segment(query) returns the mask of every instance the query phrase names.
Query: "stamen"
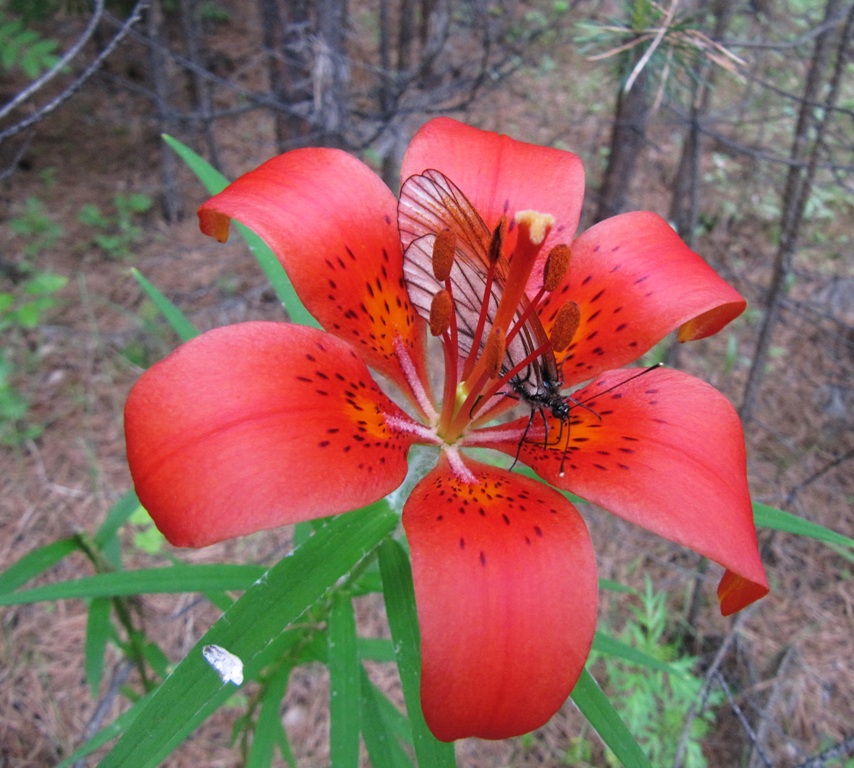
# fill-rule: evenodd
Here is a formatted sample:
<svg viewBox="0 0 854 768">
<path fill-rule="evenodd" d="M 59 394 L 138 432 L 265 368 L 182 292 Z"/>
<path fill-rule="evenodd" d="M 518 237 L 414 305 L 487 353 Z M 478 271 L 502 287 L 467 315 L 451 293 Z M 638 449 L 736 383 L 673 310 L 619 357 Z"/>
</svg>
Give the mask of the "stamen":
<svg viewBox="0 0 854 768">
<path fill-rule="evenodd" d="M 493 328 L 486 342 L 481 359 L 483 363 L 483 372 L 491 378 L 495 376 L 499 373 L 506 349 L 505 340 L 505 335 L 502 329 L 498 328 Z"/>
<path fill-rule="evenodd" d="M 441 445 L 443 441 L 437 435 L 435 430 L 407 419 L 388 414 L 384 414 L 384 419 L 386 424 L 397 432 L 409 434 L 413 434 L 426 443 Z"/>
<path fill-rule="evenodd" d="M 404 375 L 418 406 L 428 421 L 432 424 L 438 423 L 438 415 L 418 375 L 414 364 L 400 336 L 396 334 L 394 338 L 394 349 Z"/>
<path fill-rule="evenodd" d="M 478 322 L 472 338 L 471 352 L 464 365 L 462 377 L 464 381 L 468 380 L 477 361 L 477 357 L 486 322 L 490 309 L 492 297 L 492 291 L 495 275 L 495 267 L 501 257 L 506 227 L 506 220 L 503 215 L 492 234 L 488 255 L 489 260 Z M 496 326 L 495 321 L 491 325 Z"/>
<path fill-rule="evenodd" d="M 444 450 L 453 473 L 456 478 L 470 485 L 477 483 L 477 478 L 465 464 L 457 446 L 455 445 L 445 445 Z"/>
<path fill-rule="evenodd" d="M 434 295 L 431 303 L 429 321 L 429 325 L 430 331 L 433 336 L 439 336 L 445 333 L 449 330 L 454 312 L 454 306 L 452 298 L 449 292 L 443 289 Z"/>
<path fill-rule="evenodd" d="M 544 269 L 543 291 L 552 292 L 561 284 L 569 266 L 571 255 L 571 248 L 567 245 L 562 243 L 553 247 L 549 252 Z"/>
<path fill-rule="evenodd" d="M 503 214 L 501 218 L 492 234 L 488 252 L 488 257 L 490 264 L 495 264 L 500 258 L 503 251 L 503 247 L 507 226 L 506 218 Z"/>
<path fill-rule="evenodd" d="M 574 301 L 569 301 L 559 309 L 550 332 L 550 338 L 554 352 L 559 353 L 567 349 L 571 343 L 580 324 L 581 315 L 579 305 Z"/>
<path fill-rule="evenodd" d="M 433 271 L 434 275 L 439 282 L 445 282 L 450 275 L 456 253 L 456 234 L 449 229 L 445 229 L 438 233 L 433 245 L 432 261 Z"/>
</svg>

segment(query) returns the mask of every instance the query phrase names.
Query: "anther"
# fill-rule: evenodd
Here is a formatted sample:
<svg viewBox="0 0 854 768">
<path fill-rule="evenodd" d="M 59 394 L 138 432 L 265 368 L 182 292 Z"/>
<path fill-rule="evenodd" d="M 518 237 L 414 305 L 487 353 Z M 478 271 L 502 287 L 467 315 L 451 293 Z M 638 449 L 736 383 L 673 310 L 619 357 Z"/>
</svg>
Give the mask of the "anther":
<svg viewBox="0 0 854 768">
<path fill-rule="evenodd" d="M 439 336 L 445 333 L 450 327 L 452 315 L 454 310 L 452 297 L 447 290 L 442 289 L 434 295 L 430 308 L 429 323 L 430 331 L 433 336 Z"/>
<path fill-rule="evenodd" d="M 449 229 L 445 229 L 437 234 L 433 246 L 432 261 L 433 273 L 437 280 L 443 283 L 449 277 L 454 260 L 456 251 L 456 234 Z"/>
<path fill-rule="evenodd" d="M 562 352 L 570 345 L 575 335 L 580 324 L 581 315 L 579 305 L 573 301 L 569 301 L 559 309 L 549 335 L 553 350 L 556 352 Z"/>
<path fill-rule="evenodd" d="M 547 257 L 544 270 L 544 276 L 543 289 L 547 292 L 552 292 L 561 284 L 569 266 L 571 255 L 571 248 L 562 242 L 552 248 Z"/>
<path fill-rule="evenodd" d="M 486 374 L 491 378 L 497 376 L 500 371 L 506 352 L 505 335 L 504 331 L 498 327 L 493 327 L 487 339 L 482 353 L 483 369 Z"/>
<path fill-rule="evenodd" d="M 488 254 L 489 262 L 494 265 L 500 258 L 503 251 L 503 247 L 507 226 L 506 218 L 503 214 L 492 234 Z"/>
</svg>

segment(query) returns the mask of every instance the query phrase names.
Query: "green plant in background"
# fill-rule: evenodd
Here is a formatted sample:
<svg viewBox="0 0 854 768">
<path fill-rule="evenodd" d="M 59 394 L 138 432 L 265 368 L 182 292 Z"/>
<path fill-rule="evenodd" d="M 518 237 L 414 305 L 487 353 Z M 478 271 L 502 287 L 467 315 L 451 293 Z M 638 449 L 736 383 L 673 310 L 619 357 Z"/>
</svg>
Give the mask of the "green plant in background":
<svg viewBox="0 0 854 768">
<path fill-rule="evenodd" d="M 617 709 L 643 748 L 653 765 L 672 765 L 690 708 L 698 701 L 704 680 L 695 673 L 697 658 L 690 656 L 680 656 L 678 646 L 666 639 L 668 613 L 665 592 L 655 592 L 651 581 L 647 576 L 644 591 L 639 593 L 640 605 L 631 607 L 632 615 L 621 636 L 623 642 L 641 652 L 666 664 L 670 671 L 654 670 L 631 665 L 611 656 L 607 663 L 608 688 Z M 709 696 L 703 712 L 692 721 L 686 744 L 684 763 L 685 768 L 706 768 L 707 762 L 703 754 L 701 743 L 714 722 L 714 709 L 723 702 L 723 694 L 715 689 Z M 620 766 L 620 761 L 609 751 L 607 758 L 609 765 Z"/>
<path fill-rule="evenodd" d="M 4 11 L 0 9 L 0 71 L 11 74 L 20 69 L 31 81 L 35 79 L 41 74 L 55 65 L 59 60 L 55 53 L 59 46 L 59 41 L 42 37 L 39 33 L 29 27 L 20 19 L 8 17 Z"/>
<path fill-rule="evenodd" d="M 50 218 L 42 201 L 34 196 L 30 196 L 25 200 L 23 211 L 17 216 L 10 219 L 8 223 L 9 228 L 24 241 L 23 252 L 26 263 L 43 253 L 50 250 L 54 247 L 64 231 L 62 227 Z"/>
<path fill-rule="evenodd" d="M 93 230 L 91 242 L 111 258 L 127 258 L 130 254 L 132 245 L 142 236 L 143 230 L 139 222 L 141 215 L 149 211 L 154 203 L 150 196 L 140 193 L 116 194 L 113 198 L 111 211 L 105 211 L 97 204 L 87 204 L 81 207 L 77 217 L 80 222 Z"/>
<path fill-rule="evenodd" d="M 22 363 L 19 352 L 23 347 L 19 342 L 23 332 L 37 327 L 43 320 L 46 312 L 56 305 L 55 294 L 63 288 L 67 281 L 64 276 L 42 271 L 34 271 L 28 278 L 0 292 L 0 331 L 5 341 L 5 348 L 0 350 L 0 444 L 10 446 L 18 445 L 41 434 L 43 426 L 26 422 L 30 403 L 14 384 L 15 375 Z M 19 268 L 27 273 L 31 268 Z"/>
</svg>

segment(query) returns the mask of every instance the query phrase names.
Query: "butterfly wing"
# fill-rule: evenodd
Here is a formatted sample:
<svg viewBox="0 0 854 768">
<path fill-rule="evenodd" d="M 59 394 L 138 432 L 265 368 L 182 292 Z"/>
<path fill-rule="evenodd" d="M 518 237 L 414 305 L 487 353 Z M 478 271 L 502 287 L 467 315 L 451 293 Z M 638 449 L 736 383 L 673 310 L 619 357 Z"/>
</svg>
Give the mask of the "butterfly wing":
<svg viewBox="0 0 854 768">
<path fill-rule="evenodd" d="M 445 229 L 456 235 L 456 254 L 449 278 L 453 291 L 461 358 L 465 359 L 471 352 L 486 293 L 489 268 L 489 250 L 492 234 L 480 216 L 459 188 L 438 170 L 427 170 L 424 174 L 411 176 L 402 186 L 398 210 L 398 223 L 404 251 L 404 275 L 412 302 L 421 316 L 428 320 L 433 297 L 445 287 L 433 274 L 432 254 L 436 236 Z M 553 354 L 548 347 L 548 337 L 535 314 L 531 313 L 508 345 L 502 367 L 504 374 L 526 359 L 531 360 L 514 378 L 514 388 L 520 393 L 542 391 L 544 376 L 557 381 L 557 370 Z M 494 271 L 480 348 L 488 338 L 509 271 L 507 259 L 502 254 L 494 266 Z M 513 326 L 517 326 L 529 303 L 524 298 L 515 314 Z M 548 349 L 545 355 L 532 357 L 535 350 Z"/>
</svg>

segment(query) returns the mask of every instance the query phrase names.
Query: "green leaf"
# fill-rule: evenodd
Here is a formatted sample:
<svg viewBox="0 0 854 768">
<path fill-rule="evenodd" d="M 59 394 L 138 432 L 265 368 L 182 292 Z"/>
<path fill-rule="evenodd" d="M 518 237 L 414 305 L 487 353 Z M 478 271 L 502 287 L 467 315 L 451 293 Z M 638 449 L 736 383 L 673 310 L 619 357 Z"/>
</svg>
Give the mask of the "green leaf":
<svg viewBox="0 0 854 768">
<path fill-rule="evenodd" d="M 402 716 L 378 689 L 371 683 L 365 670 L 361 667 L 361 711 L 362 731 L 372 768 L 412 768 L 412 763 L 402 748 L 399 740 L 402 720 L 404 730 L 409 731 Z M 421 768 L 430 768 L 426 764 Z"/>
<path fill-rule="evenodd" d="M 97 696 L 103 673 L 105 651 L 110 632 L 111 602 L 108 598 L 96 598 L 91 601 L 87 617 L 87 624 L 85 642 L 85 676 L 93 695 Z"/>
<path fill-rule="evenodd" d="M 260 707 L 245 768 L 269 768 L 273 763 L 274 749 L 278 745 L 283 757 L 292 768 L 296 768 L 296 763 L 284 730 L 280 713 L 283 700 L 292 668 L 290 664 L 284 664 L 266 680 L 260 703 Z"/>
<path fill-rule="evenodd" d="M 223 683 L 216 672 L 203 660 L 202 646 L 215 643 L 243 660 L 246 678 L 255 679 L 268 659 L 264 652 L 274 638 L 282 634 L 282 628 L 294 622 L 332 586 L 374 549 L 398 524 L 398 516 L 384 500 L 367 507 L 332 519 L 300 547 L 273 567 L 242 596 L 203 637 L 158 689 L 144 710 L 101 763 L 101 768 L 136 768 L 159 765 L 187 736 L 225 701 L 235 689 L 233 685 Z"/>
<path fill-rule="evenodd" d="M 266 570 L 262 565 L 198 564 L 105 573 L 33 588 L 28 590 L 0 595 L 0 605 L 24 604 L 49 600 L 122 596 L 155 593 L 215 592 L 247 589 L 257 580 L 263 577 Z"/>
<path fill-rule="evenodd" d="M 759 503 L 753 503 L 755 525 L 764 527 L 847 547 L 854 548 L 854 539 L 850 538 L 818 524 L 771 506 Z"/>
<path fill-rule="evenodd" d="M 677 676 L 684 675 L 683 671 L 641 650 L 614 638 L 598 630 L 594 636 L 593 650 L 606 655 L 616 657 L 639 666 Z"/>
<path fill-rule="evenodd" d="M 394 643 L 407 711 L 412 728 L 414 746 L 419 766 L 456 766 L 453 744 L 438 741 L 429 730 L 422 714 L 420 696 L 421 661 L 420 652 L 420 639 L 411 569 L 408 556 L 402 546 L 392 539 L 388 539 L 379 547 L 379 561 L 390 628 Z"/>
<path fill-rule="evenodd" d="M 180 141 L 169 135 L 164 134 L 162 137 L 165 143 L 176 152 L 181 159 L 199 179 L 210 194 L 215 194 L 221 191 L 229 184 L 229 180 L 200 156 Z"/>
<path fill-rule="evenodd" d="M 394 645 L 391 640 L 384 638 L 373 638 L 359 637 L 357 640 L 359 658 L 363 660 L 368 660 L 384 662 L 395 662 L 396 658 L 394 650 Z"/>
<path fill-rule="evenodd" d="M 288 276 L 276 256 L 261 238 L 244 225 L 238 223 L 237 229 L 244 238 L 267 278 L 270 282 L 292 322 L 313 327 L 321 327 L 304 306 L 295 291 Z M 229 183 L 227 178 L 191 149 L 171 136 L 164 135 L 163 139 L 179 156 L 188 166 L 212 195 L 223 190 Z"/>
<path fill-rule="evenodd" d="M 77 537 L 65 538 L 31 551 L 7 569 L 0 574 L 0 595 L 12 592 L 20 586 L 46 571 L 69 554 L 81 548 Z"/>
<path fill-rule="evenodd" d="M 138 509 L 143 508 L 133 490 L 132 490 L 124 494 L 120 500 L 114 504 L 107 514 L 106 518 L 94 535 L 93 540 L 98 547 L 104 548 L 107 543 Z"/>
<path fill-rule="evenodd" d="M 358 768 L 360 723 L 358 718 L 360 697 L 360 664 L 357 653 L 356 625 L 351 597 L 345 592 L 337 592 L 333 597 L 331 609 L 328 618 L 328 664 L 330 679 L 330 768 Z"/>
<path fill-rule="evenodd" d="M 126 711 L 88 740 L 58 765 L 57 768 L 69 768 L 88 755 L 97 750 L 125 731 L 147 705 L 154 694 L 153 690 L 137 701 Z"/>
<path fill-rule="evenodd" d="M 132 274 L 181 340 L 185 342 L 199 335 L 199 331 L 177 306 L 176 306 L 135 268 L 131 268 Z"/>
<path fill-rule="evenodd" d="M 609 700 L 590 673 L 585 668 L 570 696 L 591 725 L 626 768 L 652 768 L 651 764 Z"/>
</svg>

